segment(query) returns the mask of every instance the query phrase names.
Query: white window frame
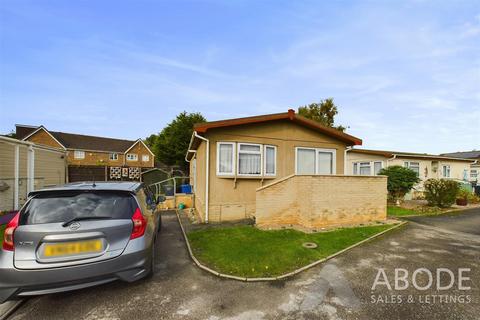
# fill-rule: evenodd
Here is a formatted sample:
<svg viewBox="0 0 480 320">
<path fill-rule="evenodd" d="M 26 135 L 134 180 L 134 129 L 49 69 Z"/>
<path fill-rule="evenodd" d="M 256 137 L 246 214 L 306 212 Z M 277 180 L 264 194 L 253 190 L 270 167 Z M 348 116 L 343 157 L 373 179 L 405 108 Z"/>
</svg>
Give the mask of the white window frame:
<svg viewBox="0 0 480 320">
<path fill-rule="evenodd" d="M 79 150 L 74 150 L 74 159 L 81 160 L 85 159 L 85 151 Z M 80 155 L 81 153 L 81 157 Z"/>
<path fill-rule="evenodd" d="M 360 170 L 361 164 L 369 163 L 370 172 L 369 174 L 370 176 L 374 176 L 378 175 L 375 173 L 375 165 L 376 163 L 380 163 L 381 165 L 381 169 L 385 168 L 384 167 L 384 162 L 382 161 L 377 161 L 379 160 L 375 161 L 356 161 L 352 163 L 353 169 L 352 167 L 352 171 L 353 175 L 360 175 Z M 357 167 L 357 170 L 355 170 L 355 167 Z"/>
<path fill-rule="evenodd" d="M 449 165 L 442 165 L 442 176 L 445 178 L 450 178 L 451 176 L 451 166 Z M 445 175 L 445 168 L 448 168 L 448 176 Z"/>
<path fill-rule="evenodd" d="M 308 147 L 295 147 L 295 174 L 298 175 L 299 175 L 298 170 L 298 150 L 300 149 L 307 150 L 311 150 L 315 151 L 315 157 L 314 164 L 315 162 L 314 174 L 316 174 L 317 170 L 317 161 L 316 148 Z M 299 174 L 302 175 L 309 175 L 307 174 Z"/>
<path fill-rule="evenodd" d="M 422 177 L 421 176 L 421 163 L 418 161 L 404 161 L 404 167 L 411 169 L 411 163 L 418 163 L 418 178 Z"/>
<path fill-rule="evenodd" d="M 138 161 L 138 154 L 134 153 L 127 153 L 126 158 L 127 161 Z M 134 156 L 133 159 L 128 157 L 130 156 Z"/>
<path fill-rule="evenodd" d="M 263 170 L 264 163 L 263 150 L 262 144 L 248 143 L 239 142 L 238 144 L 237 142 L 237 153 L 236 151 L 237 159 L 236 157 L 237 164 L 236 162 L 237 168 L 237 176 L 241 176 L 261 177 L 264 171 Z M 260 154 L 260 173 L 258 174 L 244 174 L 240 173 L 240 163 L 239 165 L 240 157 L 240 153 L 253 154 Z M 259 152 L 253 151 L 240 151 L 242 145 L 249 146 L 258 146 L 259 148 Z"/>
<path fill-rule="evenodd" d="M 382 161 L 372 161 L 372 174 L 373 176 L 377 176 L 378 175 L 375 171 L 375 163 L 380 163 L 381 165 L 380 171 L 381 170 L 384 168 L 384 162 Z"/>
<path fill-rule="evenodd" d="M 118 159 L 118 153 L 110 153 L 109 158 L 109 159 L 113 161 L 117 161 Z"/>
<path fill-rule="evenodd" d="M 277 147 L 273 145 L 264 145 L 263 152 L 264 156 L 264 160 L 263 165 L 264 166 L 263 171 L 265 176 L 272 177 L 276 176 L 277 172 Z M 267 173 L 267 156 L 266 158 L 267 152 L 267 148 L 273 148 L 274 150 L 274 172 L 272 173 Z"/>
<path fill-rule="evenodd" d="M 150 160 L 150 159 L 149 155 L 144 155 L 146 154 L 142 155 L 142 162 L 149 162 Z"/>
<path fill-rule="evenodd" d="M 235 175 L 236 165 L 236 143 L 234 142 L 217 142 L 216 159 L 216 172 L 217 176 L 233 176 Z M 232 147 L 232 168 L 231 172 L 220 172 L 220 145 L 231 145 Z"/>
<path fill-rule="evenodd" d="M 476 179 L 478 178 L 479 170 L 477 169 L 470 169 L 470 179 Z"/>
<path fill-rule="evenodd" d="M 369 173 L 366 176 L 370 175 L 370 177 L 373 173 L 372 163 L 373 165 L 373 163 L 369 161 L 364 161 L 366 162 L 358 162 L 358 175 L 363 175 L 360 173 L 362 168 L 366 168 L 368 164 L 368 169 Z"/>
<path fill-rule="evenodd" d="M 320 152 L 327 152 L 332 153 L 332 173 L 329 175 L 335 175 L 337 174 L 336 165 L 336 149 L 315 148 L 311 147 L 304 147 L 298 146 L 300 147 L 295 147 L 295 174 L 298 175 L 298 151 L 299 149 L 308 150 L 314 150 L 315 152 L 315 171 L 314 175 L 320 175 L 318 172 L 319 159 L 318 154 Z M 301 174 L 304 175 L 309 175 L 307 174 Z"/>
</svg>

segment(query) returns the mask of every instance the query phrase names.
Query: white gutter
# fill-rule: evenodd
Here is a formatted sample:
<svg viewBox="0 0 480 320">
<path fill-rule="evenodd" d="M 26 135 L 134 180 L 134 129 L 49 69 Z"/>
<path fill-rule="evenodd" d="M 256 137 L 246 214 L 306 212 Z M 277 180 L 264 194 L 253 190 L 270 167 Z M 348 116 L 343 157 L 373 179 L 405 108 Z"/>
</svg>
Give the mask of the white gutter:
<svg viewBox="0 0 480 320">
<path fill-rule="evenodd" d="M 353 147 L 351 146 L 347 146 L 344 152 L 344 175 L 347 175 L 347 152 L 353 149 Z"/>
<path fill-rule="evenodd" d="M 200 136 L 195 130 L 193 133 L 192 139 L 194 137 L 193 136 L 198 138 L 206 142 L 206 171 L 205 192 L 205 207 L 206 205 L 205 214 L 205 223 L 208 223 L 209 219 L 209 140 L 204 137 Z M 189 152 L 190 150 L 190 145 L 189 147 Z"/>
<path fill-rule="evenodd" d="M 394 154 L 393 157 L 392 157 L 388 159 L 387 160 L 387 165 L 388 167 L 388 163 L 391 161 L 396 159 L 397 155 L 398 154 Z"/>
</svg>

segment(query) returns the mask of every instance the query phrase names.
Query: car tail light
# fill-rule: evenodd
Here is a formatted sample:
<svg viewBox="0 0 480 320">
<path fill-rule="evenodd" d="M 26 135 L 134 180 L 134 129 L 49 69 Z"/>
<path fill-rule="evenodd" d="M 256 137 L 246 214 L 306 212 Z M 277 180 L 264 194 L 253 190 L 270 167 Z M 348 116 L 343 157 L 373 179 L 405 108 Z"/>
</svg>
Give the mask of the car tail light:
<svg viewBox="0 0 480 320">
<path fill-rule="evenodd" d="M 133 227 L 130 239 L 135 239 L 140 237 L 144 235 L 147 224 L 147 222 L 143 216 L 139 208 L 137 208 L 134 213 L 132 217 Z"/>
<path fill-rule="evenodd" d="M 4 232 L 3 247 L 4 250 L 10 251 L 14 251 L 14 233 L 17 227 L 18 227 L 19 221 L 20 213 L 17 213 L 12 220 L 8 223 L 6 228 Z"/>
</svg>

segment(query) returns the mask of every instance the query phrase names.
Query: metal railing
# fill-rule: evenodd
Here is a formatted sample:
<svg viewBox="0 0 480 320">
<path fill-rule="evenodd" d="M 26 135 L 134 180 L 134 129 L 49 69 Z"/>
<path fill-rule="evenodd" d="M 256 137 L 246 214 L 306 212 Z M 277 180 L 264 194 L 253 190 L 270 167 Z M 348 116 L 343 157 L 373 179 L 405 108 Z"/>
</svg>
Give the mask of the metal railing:
<svg viewBox="0 0 480 320">
<path fill-rule="evenodd" d="M 149 186 L 154 193 L 156 198 L 160 196 L 161 195 L 166 195 L 166 191 L 165 193 L 164 191 L 165 188 L 162 188 L 162 186 L 167 184 L 168 182 L 168 185 L 172 185 L 172 181 L 173 183 L 173 195 L 174 197 L 177 193 L 177 179 L 189 179 L 189 177 L 173 177 L 154 183 L 149 185 Z"/>
</svg>

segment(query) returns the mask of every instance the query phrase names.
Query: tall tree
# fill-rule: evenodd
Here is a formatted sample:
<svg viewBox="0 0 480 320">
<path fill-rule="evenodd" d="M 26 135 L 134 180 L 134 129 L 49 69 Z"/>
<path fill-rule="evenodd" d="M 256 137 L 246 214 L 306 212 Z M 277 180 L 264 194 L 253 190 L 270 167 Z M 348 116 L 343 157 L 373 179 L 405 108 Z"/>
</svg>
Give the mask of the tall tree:
<svg viewBox="0 0 480 320">
<path fill-rule="evenodd" d="M 318 103 L 312 103 L 308 105 L 299 107 L 298 109 L 298 113 L 303 116 L 310 119 L 318 122 L 326 126 L 334 128 L 341 131 L 345 131 L 346 127 L 339 125 L 335 127 L 335 117 L 338 113 L 338 109 L 333 100 L 333 98 L 326 98 L 328 99 L 322 100 Z"/>
<path fill-rule="evenodd" d="M 188 113 L 184 111 L 181 113 L 158 134 L 153 134 L 146 138 L 146 142 L 152 150 L 159 161 L 167 165 L 175 165 L 187 170 L 187 166 L 184 159 L 188 148 L 193 129 L 194 124 L 199 123 L 206 122 L 206 119 L 199 113 Z"/>
</svg>

